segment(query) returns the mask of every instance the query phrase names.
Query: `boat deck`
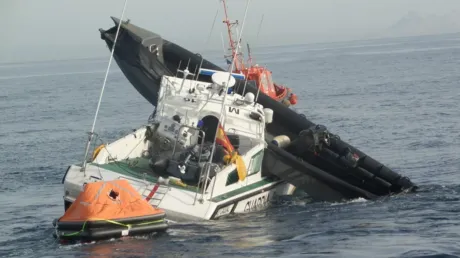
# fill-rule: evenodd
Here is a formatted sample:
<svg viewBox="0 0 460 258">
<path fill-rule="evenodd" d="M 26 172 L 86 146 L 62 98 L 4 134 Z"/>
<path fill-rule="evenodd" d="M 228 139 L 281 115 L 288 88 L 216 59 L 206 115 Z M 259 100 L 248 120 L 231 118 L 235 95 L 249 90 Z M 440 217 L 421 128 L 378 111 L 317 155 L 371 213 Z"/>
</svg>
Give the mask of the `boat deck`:
<svg viewBox="0 0 460 258">
<path fill-rule="evenodd" d="M 154 182 L 158 181 L 156 177 L 152 176 L 152 170 L 149 165 L 149 160 L 145 158 L 136 158 L 132 159 L 119 161 L 116 161 L 105 164 L 98 164 L 92 163 L 91 165 L 97 166 L 101 168 L 135 178 L 148 180 L 149 181 Z"/>
<path fill-rule="evenodd" d="M 127 160 L 116 161 L 105 164 L 101 164 L 91 163 L 91 165 L 107 170 L 127 176 L 138 179 L 147 181 L 151 183 L 155 183 L 158 181 L 158 177 L 154 176 L 153 172 L 149 165 L 149 159 L 145 158 L 135 158 Z M 198 190 L 198 187 L 189 185 L 184 185 L 175 181 L 179 181 L 176 179 L 170 180 L 170 185 L 173 187 L 179 188 L 195 192 Z"/>
</svg>

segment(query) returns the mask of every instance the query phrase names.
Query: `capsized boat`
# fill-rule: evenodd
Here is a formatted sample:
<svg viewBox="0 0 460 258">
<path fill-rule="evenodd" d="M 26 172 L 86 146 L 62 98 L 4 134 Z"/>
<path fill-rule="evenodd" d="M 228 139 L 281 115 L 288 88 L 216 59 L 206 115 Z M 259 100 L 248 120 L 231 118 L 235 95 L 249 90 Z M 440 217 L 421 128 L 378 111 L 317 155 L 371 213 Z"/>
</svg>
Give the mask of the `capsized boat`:
<svg viewBox="0 0 460 258">
<path fill-rule="evenodd" d="M 371 199 L 381 196 L 415 190 L 417 186 L 408 178 L 392 170 L 353 146 L 341 140 L 339 136 L 329 132 L 325 126 L 317 125 L 310 121 L 302 114 L 298 113 L 263 93 L 258 94 L 258 88 L 254 81 L 247 81 L 246 87 L 236 86 L 234 91 L 241 94 L 250 92 L 258 96 L 256 102 L 267 108 L 273 109 L 273 122 L 267 125 L 265 139 L 268 143 L 263 160 L 264 173 L 272 174 L 288 182 L 305 191 L 316 200 L 335 201 L 360 197 Z M 120 68 L 131 83 L 150 103 L 157 107 L 158 92 L 161 82 L 161 75 L 173 75 L 172 71 L 179 69 L 183 70 L 187 66 L 193 69 L 208 69 L 223 71 L 223 69 L 205 59 L 201 55 L 193 53 L 163 38 L 159 35 L 127 22 L 120 23 L 119 19 L 111 17 L 116 25 L 108 30 L 100 29 L 101 37 L 112 50 L 117 25 L 121 24 L 121 29 L 114 53 L 115 60 Z M 203 73 L 198 75 L 199 81 L 211 81 L 210 76 Z M 245 85 L 245 79 L 236 78 L 236 85 Z"/>
<path fill-rule="evenodd" d="M 148 124 L 118 140 L 95 149 L 92 159 L 82 165 L 70 165 L 63 179 L 65 208 L 75 202 L 83 184 L 93 181 L 103 181 L 119 179 L 126 179 L 150 205 L 166 210 L 168 220 L 180 221 L 185 220 L 215 219 L 234 213 L 244 213 L 267 208 L 275 195 L 290 195 L 295 190 L 294 186 L 272 175 L 262 173 L 262 163 L 266 147 L 265 136 L 265 126 L 271 122 L 273 112 L 254 102 L 254 94 L 249 92 L 243 97 L 234 91 L 235 78 L 243 75 L 205 69 L 199 70 L 197 75 L 211 72 L 212 83 L 197 80 L 195 75 L 186 69 L 177 71 L 183 74 L 183 78 L 164 75 L 160 83 L 158 104 L 154 115 Z"/>
<path fill-rule="evenodd" d="M 231 21 L 228 17 L 228 9 L 225 0 L 222 0 L 225 17 L 223 23 L 226 23 L 229 45 L 230 55 L 223 55 L 228 65 L 232 64 L 230 60 L 235 55 L 235 62 L 233 72 L 244 74 L 247 80 L 254 81 L 258 89 L 263 93 L 279 102 L 280 102 L 287 106 L 295 105 L 297 102 L 297 96 L 292 91 L 292 89 L 287 87 L 273 82 L 272 76 L 272 72 L 265 67 L 254 64 L 249 45 L 247 42 L 248 62 L 245 64 L 243 54 L 237 46 L 238 42 L 235 39 L 234 30 L 238 25 L 238 21 Z"/>
<path fill-rule="evenodd" d="M 165 220 L 165 212 L 148 204 L 130 184 L 127 180 L 121 179 L 116 180 L 92 182 L 88 182 L 82 185 L 83 191 L 80 192 L 73 203 L 68 208 L 63 216 L 53 222 L 55 229 L 53 236 L 59 240 L 76 241 L 92 241 L 130 236 L 143 235 L 164 231 L 169 227 Z"/>
</svg>

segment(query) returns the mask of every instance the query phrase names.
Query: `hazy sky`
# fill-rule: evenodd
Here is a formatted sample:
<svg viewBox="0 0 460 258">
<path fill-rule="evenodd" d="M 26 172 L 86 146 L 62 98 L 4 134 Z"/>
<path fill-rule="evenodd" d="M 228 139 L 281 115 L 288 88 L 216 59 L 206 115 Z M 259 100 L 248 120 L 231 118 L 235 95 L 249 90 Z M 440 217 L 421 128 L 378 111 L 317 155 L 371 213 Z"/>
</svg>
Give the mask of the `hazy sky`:
<svg viewBox="0 0 460 258">
<path fill-rule="evenodd" d="M 460 0 L 251 0 L 244 35 L 245 39 L 254 43 L 262 13 L 264 18 L 257 45 L 273 45 L 356 39 L 364 38 L 368 35 L 375 35 L 391 26 L 410 12 L 426 15 L 434 14 L 442 16 L 460 10 Z M 124 0 L 0 0 L 0 21 L 2 25 L 0 49 L 0 62 L 29 57 L 33 59 L 47 56 L 51 58 L 76 57 L 74 55 L 93 56 L 105 50 L 105 43 L 100 39 L 98 28 L 108 29 L 113 24 L 109 17 L 113 16 L 120 17 Z M 129 0 L 125 16 L 135 24 L 158 33 L 164 37 L 192 50 L 213 49 L 222 49 L 220 33 L 224 31 L 222 6 L 219 0 Z M 246 0 L 227 0 L 231 17 L 242 21 Z M 204 45 L 217 10 L 219 10 L 212 39 L 207 46 Z"/>
</svg>

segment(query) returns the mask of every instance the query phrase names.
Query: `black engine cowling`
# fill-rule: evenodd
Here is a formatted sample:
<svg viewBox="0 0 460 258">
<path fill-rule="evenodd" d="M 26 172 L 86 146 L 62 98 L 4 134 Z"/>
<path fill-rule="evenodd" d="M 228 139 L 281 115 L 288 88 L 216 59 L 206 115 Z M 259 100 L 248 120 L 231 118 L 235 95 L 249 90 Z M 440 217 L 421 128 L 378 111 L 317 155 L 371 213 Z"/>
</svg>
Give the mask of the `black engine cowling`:
<svg viewBox="0 0 460 258">
<path fill-rule="evenodd" d="M 330 134 L 325 126 L 321 125 L 316 125 L 300 132 L 299 137 L 302 143 L 305 144 L 305 147 L 316 154 L 318 154 L 323 151 L 323 149 L 330 145 Z"/>
</svg>

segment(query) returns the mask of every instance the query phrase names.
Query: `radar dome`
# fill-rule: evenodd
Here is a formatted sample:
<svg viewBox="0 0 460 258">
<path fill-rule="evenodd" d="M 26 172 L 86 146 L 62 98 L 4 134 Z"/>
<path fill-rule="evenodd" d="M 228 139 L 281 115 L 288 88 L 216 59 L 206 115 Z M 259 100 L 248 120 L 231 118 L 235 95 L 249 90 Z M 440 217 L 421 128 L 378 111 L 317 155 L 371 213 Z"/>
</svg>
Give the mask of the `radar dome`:
<svg viewBox="0 0 460 258">
<path fill-rule="evenodd" d="M 215 72 L 211 77 L 213 82 L 218 85 L 221 86 L 225 86 L 223 85 L 227 84 L 227 87 L 232 87 L 235 85 L 236 81 L 235 79 L 230 73 L 226 72 Z"/>
<path fill-rule="evenodd" d="M 255 98 L 254 94 L 250 92 L 248 92 L 245 96 L 245 101 L 248 103 L 253 103 Z"/>
</svg>

